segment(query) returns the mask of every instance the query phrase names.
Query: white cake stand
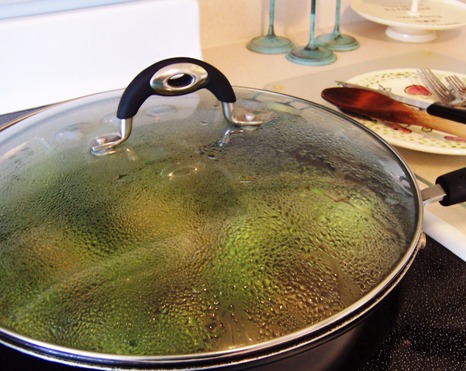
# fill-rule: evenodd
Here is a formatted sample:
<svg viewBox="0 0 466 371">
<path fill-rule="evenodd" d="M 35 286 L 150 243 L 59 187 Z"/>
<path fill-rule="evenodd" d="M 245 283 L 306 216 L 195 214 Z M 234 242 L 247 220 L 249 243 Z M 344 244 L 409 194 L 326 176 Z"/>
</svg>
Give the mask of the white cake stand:
<svg viewBox="0 0 466 371">
<path fill-rule="evenodd" d="M 426 42 L 434 40 L 437 36 L 437 31 L 459 28 L 466 25 L 466 4 L 462 2 L 453 0 L 388 0 L 352 0 L 351 6 L 354 11 L 363 17 L 371 21 L 388 26 L 385 33 L 390 37 L 397 40 L 405 42 Z"/>
</svg>

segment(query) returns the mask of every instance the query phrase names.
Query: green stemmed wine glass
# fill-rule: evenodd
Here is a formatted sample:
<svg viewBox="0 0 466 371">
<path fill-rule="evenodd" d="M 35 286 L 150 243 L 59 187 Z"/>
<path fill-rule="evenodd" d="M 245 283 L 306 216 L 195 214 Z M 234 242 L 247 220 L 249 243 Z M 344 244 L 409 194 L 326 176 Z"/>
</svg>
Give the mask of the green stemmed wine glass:
<svg viewBox="0 0 466 371">
<path fill-rule="evenodd" d="M 354 37 L 340 33 L 340 26 L 341 0 L 336 0 L 336 10 L 335 25 L 333 30 L 331 33 L 320 35 L 316 40 L 318 45 L 320 45 L 334 51 L 348 51 L 353 50 L 359 47 L 359 43 Z"/>
<path fill-rule="evenodd" d="M 310 37 L 307 45 L 303 47 L 297 47 L 292 49 L 287 55 L 287 59 L 295 63 L 306 65 L 323 65 L 333 63 L 336 59 L 335 54 L 330 50 L 324 47 L 320 46 L 316 43 L 315 34 L 315 20 L 316 4 L 316 0 L 311 0 L 310 25 Z"/>
<path fill-rule="evenodd" d="M 247 44 L 247 48 L 252 51 L 259 53 L 270 54 L 279 54 L 288 52 L 293 46 L 292 42 L 288 39 L 284 37 L 276 36 L 274 32 L 274 22 L 275 4 L 275 0 L 270 0 L 269 26 L 268 33 L 264 36 L 260 36 L 253 39 Z"/>
</svg>

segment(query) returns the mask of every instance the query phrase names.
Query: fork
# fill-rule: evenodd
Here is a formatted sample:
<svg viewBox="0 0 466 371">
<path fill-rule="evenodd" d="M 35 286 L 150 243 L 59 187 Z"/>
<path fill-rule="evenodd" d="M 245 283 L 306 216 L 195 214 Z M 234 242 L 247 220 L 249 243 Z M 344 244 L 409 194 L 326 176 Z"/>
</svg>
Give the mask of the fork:
<svg viewBox="0 0 466 371">
<path fill-rule="evenodd" d="M 451 106 L 461 102 L 450 90 L 430 69 L 426 68 L 417 69 L 418 75 L 421 80 L 436 98 L 439 102 Z"/>
<path fill-rule="evenodd" d="M 423 83 L 434 95 L 440 104 L 435 104 L 431 105 L 427 108 L 427 112 L 432 115 L 441 117 L 466 124 L 466 113 L 464 108 L 466 105 L 466 101 L 463 100 L 455 96 L 443 82 L 429 69 L 418 69 L 417 71 L 420 78 Z"/>
<path fill-rule="evenodd" d="M 449 85 L 450 89 L 462 100 L 466 103 L 466 85 L 462 79 L 461 79 L 456 75 L 446 76 L 446 80 Z"/>
</svg>

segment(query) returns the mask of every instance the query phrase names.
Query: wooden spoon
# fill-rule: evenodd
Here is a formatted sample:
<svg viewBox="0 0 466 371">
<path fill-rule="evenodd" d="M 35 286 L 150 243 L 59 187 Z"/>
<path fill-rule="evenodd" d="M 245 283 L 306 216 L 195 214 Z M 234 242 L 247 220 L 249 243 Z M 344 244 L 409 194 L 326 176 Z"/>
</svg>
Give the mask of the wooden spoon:
<svg viewBox="0 0 466 371">
<path fill-rule="evenodd" d="M 434 116 L 428 114 L 428 113 L 411 108 L 381 93 L 374 91 L 356 88 L 335 87 L 333 88 L 324 89 L 321 94 L 322 98 L 333 104 L 342 110 L 385 121 L 425 127 L 451 134 L 459 137 L 466 138 L 466 125 Z"/>
</svg>

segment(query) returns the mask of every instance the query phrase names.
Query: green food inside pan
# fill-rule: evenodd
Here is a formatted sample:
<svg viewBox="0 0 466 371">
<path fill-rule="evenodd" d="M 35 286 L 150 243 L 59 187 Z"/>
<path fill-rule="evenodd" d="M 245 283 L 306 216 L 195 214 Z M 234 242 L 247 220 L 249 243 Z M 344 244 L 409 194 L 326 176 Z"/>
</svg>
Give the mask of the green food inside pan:
<svg viewBox="0 0 466 371">
<path fill-rule="evenodd" d="M 371 193 L 361 196 L 361 190 L 344 183 L 335 188 L 333 179 L 315 173 L 306 178 L 283 174 L 259 181 L 237 179 L 233 186 L 212 166 L 206 166 L 201 174 L 188 178 L 154 181 L 151 168 L 145 169 L 136 183 L 129 182 L 133 175 L 107 182 L 107 195 L 94 192 L 84 184 L 71 184 L 62 190 L 65 179 L 57 178 L 45 189 L 39 189 L 26 200 L 15 204 L 8 214 L 18 220 L 21 210 L 21 228 L 9 224 L 7 238 L 2 239 L 1 260 L 1 324 L 26 335 L 46 341 L 93 351 L 132 354 L 177 354 L 228 348 L 273 338 L 302 328 L 338 312 L 357 299 L 384 275 L 401 252 L 397 235 L 372 213 L 384 208 Z M 124 186 L 126 197 L 117 203 L 113 198 Z"/>
<path fill-rule="evenodd" d="M 279 142 L 283 136 L 279 131 L 269 140 L 265 131 L 256 135 L 233 138 L 223 149 L 200 147 L 194 143 L 176 157 L 167 156 L 163 149 L 150 150 L 135 149 L 139 157 L 129 159 L 124 153 L 83 161 L 90 154 L 71 150 L 65 155 L 54 155 L 1 185 L 0 209 L 0 326 L 15 333 L 55 345 L 96 352 L 130 355 L 171 355 L 226 350 L 269 340 L 297 331 L 325 319 L 352 304 L 379 283 L 394 268 L 408 245 L 407 228 L 394 205 L 403 203 L 400 196 L 379 192 L 373 184 L 356 181 L 332 164 L 298 151 L 281 147 Z"/>
</svg>

